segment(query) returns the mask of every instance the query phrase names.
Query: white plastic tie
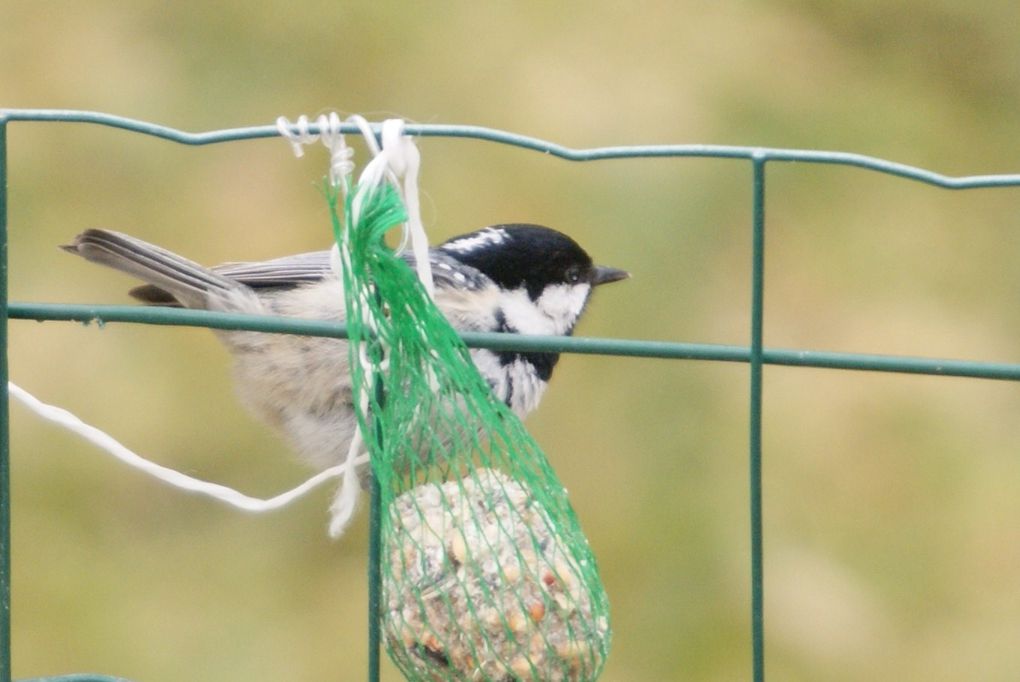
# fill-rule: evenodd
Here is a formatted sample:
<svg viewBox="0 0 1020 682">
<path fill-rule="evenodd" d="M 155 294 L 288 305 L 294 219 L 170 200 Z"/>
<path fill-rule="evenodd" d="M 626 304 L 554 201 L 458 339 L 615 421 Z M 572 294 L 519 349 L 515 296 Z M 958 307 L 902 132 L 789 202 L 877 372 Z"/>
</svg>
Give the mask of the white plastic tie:
<svg viewBox="0 0 1020 682">
<path fill-rule="evenodd" d="M 329 180 L 333 186 L 344 186 L 343 179 L 350 176 L 354 171 L 353 149 L 347 146 L 342 130 L 342 121 L 335 111 L 317 117 L 312 125 L 306 115 L 300 115 L 296 123 L 292 123 L 284 116 L 278 117 L 276 124 L 277 130 L 291 145 L 295 155 L 299 158 L 304 155 L 304 147 L 319 141 L 329 150 L 330 156 Z M 313 124 L 316 131 L 311 130 Z"/>
<path fill-rule="evenodd" d="M 304 153 L 304 146 L 315 142 L 318 138 L 317 134 L 310 132 L 309 118 L 305 115 L 300 115 L 295 123 L 291 123 L 284 115 L 277 118 L 276 125 L 278 132 L 286 139 L 290 142 L 294 155 L 299 158 L 303 157 Z"/>
</svg>

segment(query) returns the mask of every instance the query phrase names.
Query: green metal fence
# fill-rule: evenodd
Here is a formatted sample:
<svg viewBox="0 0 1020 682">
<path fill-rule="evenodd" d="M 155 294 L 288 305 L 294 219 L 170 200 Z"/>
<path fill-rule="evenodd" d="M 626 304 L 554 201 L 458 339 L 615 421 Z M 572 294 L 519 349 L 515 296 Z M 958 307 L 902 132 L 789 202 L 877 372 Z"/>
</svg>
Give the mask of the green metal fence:
<svg viewBox="0 0 1020 682">
<path fill-rule="evenodd" d="M 527 149 L 571 161 L 595 161 L 629 158 L 678 157 L 724 158 L 748 164 L 752 219 L 748 232 L 752 244 L 749 345 L 733 346 L 609 338 L 525 337 L 503 334 L 464 333 L 468 346 L 505 350 L 538 351 L 747 363 L 749 367 L 749 441 L 748 452 L 750 533 L 748 554 L 751 569 L 750 606 L 752 674 L 754 682 L 765 680 L 765 647 L 762 498 L 762 377 L 765 364 L 1020 381 L 1020 364 L 772 348 L 764 347 L 763 331 L 765 274 L 766 171 L 769 164 L 792 162 L 852 166 L 953 190 L 1020 186 L 1020 174 L 949 177 L 928 170 L 852 153 L 707 145 L 650 145 L 573 149 L 538 139 L 481 127 L 454 125 L 408 124 L 405 132 L 418 136 L 469 138 Z M 107 305 L 66 305 L 7 301 L 7 135 L 11 122 L 83 123 L 111 127 L 195 146 L 278 136 L 276 126 L 251 127 L 192 133 L 102 113 L 59 110 L 0 110 L 0 356 L 0 386 L 8 383 L 7 334 L 8 319 L 119 322 L 192 326 L 345 338 L 343 324 L 190 310 Z M 11 682 L 11 607 L 10 493 L 8 393 L 0 390 L 0 682 Z M 369 606 L 369 681 L 379 679 L 378 608 Z M 34 682 L 117 682 L 120 678 L 85 674 L 38 678 Z M 378 552 L 370 552 L 370 601 L 378 592 Z M 343 132 L 357 133 L 355 126 L 344 126 Z M 373 505 L 373 517 L 378 517 L 377 505 Z"/>
</svg>

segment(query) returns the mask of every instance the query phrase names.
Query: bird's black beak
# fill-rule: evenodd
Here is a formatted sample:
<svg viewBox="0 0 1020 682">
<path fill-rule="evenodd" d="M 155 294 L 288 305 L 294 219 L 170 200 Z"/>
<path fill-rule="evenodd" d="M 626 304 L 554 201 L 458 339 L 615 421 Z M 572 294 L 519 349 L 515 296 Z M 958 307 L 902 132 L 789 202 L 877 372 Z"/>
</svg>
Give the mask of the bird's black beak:
<svg viewBox="0 0 1020 682">
<path fill-rule="evenodd" d="M 594 266 L 593 270 L 592 283 L 593 286 L 619 281 L 630 277 L 629 272 L 616 268 L 605 266 Z"/>
</svg>

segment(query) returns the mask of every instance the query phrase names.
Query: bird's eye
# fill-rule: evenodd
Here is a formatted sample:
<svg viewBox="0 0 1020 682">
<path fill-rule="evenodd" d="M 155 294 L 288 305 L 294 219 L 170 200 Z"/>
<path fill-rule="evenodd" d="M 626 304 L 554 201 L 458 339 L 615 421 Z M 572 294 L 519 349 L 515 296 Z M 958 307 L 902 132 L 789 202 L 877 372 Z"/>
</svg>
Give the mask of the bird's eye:
<svg viewBox="0 0 1020 682">
<path fill-rule="evenodd" d="M 574 284 L 578 283 L 581 279 L 582 275 L 581 270 L 578 266 L 571 266 L 566 272 L 566 279 L 568 283 Z"/>
</svg>

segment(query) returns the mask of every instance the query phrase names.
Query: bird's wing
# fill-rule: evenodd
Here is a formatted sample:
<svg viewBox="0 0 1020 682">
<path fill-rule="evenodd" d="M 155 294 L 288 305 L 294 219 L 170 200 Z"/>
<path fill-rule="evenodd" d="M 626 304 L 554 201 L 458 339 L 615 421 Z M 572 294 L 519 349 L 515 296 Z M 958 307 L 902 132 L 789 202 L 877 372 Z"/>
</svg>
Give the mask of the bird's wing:
<svg viewBox="0 0 1020 682">
<path fill-rule="evenodd" d="M 245 262 L 227 263 L 210 268 L 218 274 L 254 288 L 285 288 L 318 281 L 332 273 L 331 251 L 317 251 L 278 258 L 262 262 Z M 491 284 L 491 280 L 474 268 L 460 263 L 440 250 L 432 250 L 430 256 L 434 281 L 437 288 L 454 288 L 476 290 Z M 413 255 L 408 251 L 400 256 L 414 269 L 415 263 Z"/>
<path fill-rule="evenodd" d="M 213 272 L 254 288 L 275 287 L 288 287 L 321 280 L 331 272 L 330 251 L 319 251 L 288 256 L 261 262 L 232 262 L 212 267 Z"/>
<path fill-rule="evenodd" d="M 477 291 L 485 288 L 493 284 L 491 279 L 475 268 L 462 263 L 440 249 L 432 249 L 430 253 L 431 270 L 435 287 L 439 289 L 447 289 Z M 415 260 L 411 253 L 407 252 L 401 257 L 409 264 L 412 269 L 416 267 Z"/>
</svg>

